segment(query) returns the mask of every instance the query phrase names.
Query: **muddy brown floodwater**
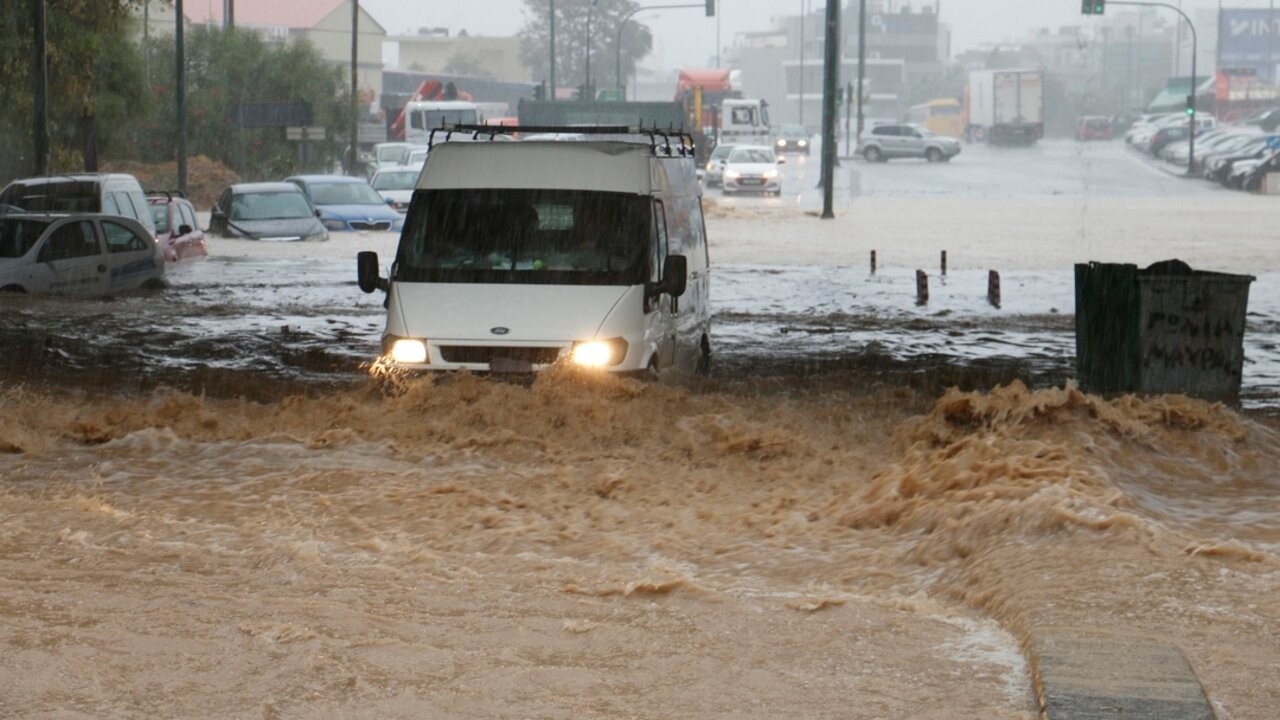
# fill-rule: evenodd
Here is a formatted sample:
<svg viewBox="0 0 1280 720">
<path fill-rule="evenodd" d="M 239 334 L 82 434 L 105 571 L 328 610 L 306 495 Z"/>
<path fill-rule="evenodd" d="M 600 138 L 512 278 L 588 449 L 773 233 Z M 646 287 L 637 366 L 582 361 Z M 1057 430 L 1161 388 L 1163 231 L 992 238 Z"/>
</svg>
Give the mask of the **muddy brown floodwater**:
<svg viewBox="0 0 1280 720">
<path fill-rule="evenodd" d="M 1217 406 L 1181 398 L 1100 400 L 1068 388 L 1030 390 L 1020 385 L 932 398 L 906 389 L 858 393 L 753 384 L 681 388 L 565 372 L 524 385 L 475 378 L 407 379 L 263 403 L 158 390 L 131 397 L 8 389 L 0 422 L 0 676 L 0 715 L 15 717 L 994 718 L 1035 718 L 1026 646 L 1038 627 L 1071 627 L 1173 639 L 1188 655 L 1222 718 L 1274 718 L 1280 650 L 1280 514 L 1276 513 L 1278 428 Z"/>
<path fill-rule="evenodd" d="M 1280 702 L 1280 424 L 1277 414 L 1276 255 L 1256 252 L 1275 223 L 1259 215 L 1196 266 L 1260 275 L 1252 296 L 1243 411 L 1177 396 L 1097 398 L 1073 387 L 1069 308 L 1058 303 L 1074 260 L 1163 260 L 1170 251 L 1154 238 L 1130 245 L 1129 208 L 1055 205 L 1044 211 L 1086 218 L 1089 231 L 1030 253 L 1015 232 L 992 235 L 967 201 L 941 197 L 906 217 L 878 211 L 873 197 L 832 225 L 801 226 L 796 217 L 709 220 L 719 263 L 719 373 L 688 387 L 553 371 L 524 384 L 480 377 L 371 377 L 366 366 L 382 323 L 381 298 L 354 289 L 354 250 L 376 248 L 387 262 L 394 238 L 338 237 L 320 247 L 218 241 L 208 262 L 176 273 L 164 295 L 99 302 L 5 297 L 0 317 L 0 718 L 678 718 L 914 720 L 1034 720 L 1037 633 L 1155 638 L 1182 648 L 1220 720 L 1275 720 Z M 909 232 L 918 218 L 960 229 L 948 241 L 956 279 L 918 319 L 893 285 L 821 268 L 863 262 L 868 248 L 891 248 L 907 270 L 937 256 L 937 247 Z M 966 272 L 985 272 L 990 255 L 1040 294 L 1011 281 L 999 314 L 959 300 Z M 1256 204 L 1257 197 L 1166 202 L 1209 220 L 1220 202 Z M 854 225 L 876 218 L 884 236 L 868 237 Z"/>
</svg>

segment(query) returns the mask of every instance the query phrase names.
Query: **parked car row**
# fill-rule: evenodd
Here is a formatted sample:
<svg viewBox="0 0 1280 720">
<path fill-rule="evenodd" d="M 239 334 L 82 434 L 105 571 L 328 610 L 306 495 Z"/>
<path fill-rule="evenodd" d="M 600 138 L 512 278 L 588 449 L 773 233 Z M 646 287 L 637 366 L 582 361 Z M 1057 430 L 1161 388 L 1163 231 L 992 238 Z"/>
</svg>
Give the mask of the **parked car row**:
<svg viewBox="0 0 1280 720">
<path fill-rule="evenodd" d="M 1280 172 L 1280 137 L 1275 132 L 1276 126 L 1267 122 L 1273 111 L 1262 111 L 1234 124 L 1219 124 L 1210 116 L 1197 116 L 1192 159 L 1191 122 L 1184 113 L 1174 113 L 1137 122 L 1126 135 L 1126 140 L 1132 147 L 1185 170 L 1189 174 L 1198 175 L 1231 188 L 1254 192 L 1262 191 L 1267 174 Z"/>
<path fill-rule="evenodd" d="M 204 231 L 200 228 L 195 205 L 181 193 L 173 190 L 145 191 L 134 176 L 121 173 L 81 173 L 16 179 L 0 190 L 0 291 L 72 294 L 106 294 L 163 284 L 166 265 L 209 255 Z M 238 183 L 224 189 L 210 211 L 209 234 L 272 241 L 328 241 L 330 231 L 361 230 L 395 231 L 401 227 L 408 198 L 386 199 L 364 179 L 326 175 L 297 175 L 275 183 Z M 419 171 L 407 167 L 393 180 L 388 174 L 387 185 L 411 189 Z"/>
</svg>

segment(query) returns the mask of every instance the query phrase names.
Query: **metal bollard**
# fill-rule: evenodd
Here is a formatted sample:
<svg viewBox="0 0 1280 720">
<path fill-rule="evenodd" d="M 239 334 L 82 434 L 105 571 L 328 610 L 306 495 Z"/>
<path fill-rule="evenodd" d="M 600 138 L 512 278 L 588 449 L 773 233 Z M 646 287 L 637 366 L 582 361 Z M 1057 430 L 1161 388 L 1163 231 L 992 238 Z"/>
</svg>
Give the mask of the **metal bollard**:
<svg viewBox="0 0 1280 720">
<path fill-rule="evenodd" d="M 870 274 L 873 275 L 876 273 L 877 267 L 877 255 L 876 250 L 870 250 Z"/>
<path fill-rule="evenodd" d="M 999 273 L 995 270 L 990 270 L 988 280 L 988 302 L 998 310 L 1001 306 L 1001 295 L 1000 278 Z"/>
<path fill-rule="evenodd" d="M 941 275 L 944 276 L 947 274 L 947 251 L 943 250 L 941 253 L 941 258 L 940 262 L 941 270 Z"/>
<path fill-rule="evenodd" d="M 918 269 L 916 272 L 917 305 L 923 305 L 927 304 L 929 296 L 928 287 L 928 278 L 925 271 Z"/>
</svg>

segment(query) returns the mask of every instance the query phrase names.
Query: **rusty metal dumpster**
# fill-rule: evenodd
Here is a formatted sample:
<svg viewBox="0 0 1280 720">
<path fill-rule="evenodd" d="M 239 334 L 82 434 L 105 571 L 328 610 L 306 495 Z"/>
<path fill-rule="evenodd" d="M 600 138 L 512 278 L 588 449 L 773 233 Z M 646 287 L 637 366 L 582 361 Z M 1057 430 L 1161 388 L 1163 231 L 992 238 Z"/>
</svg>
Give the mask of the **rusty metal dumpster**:
<svg viewBox="0 0 1280 720">
<path fill-rule="evenodd" d="M 1232 403 L 1240 392 L 1244 356 L 1243 345 L 1249 286 L 1255 277 L 1194 270 L 1179 260 L 1160 262 L 1142 270 L 1131 264 L 1088 263 L 1075 265 L 1077 376 L 1084 389 L 1104 393 L 1173 393 Z"/>
</svg>

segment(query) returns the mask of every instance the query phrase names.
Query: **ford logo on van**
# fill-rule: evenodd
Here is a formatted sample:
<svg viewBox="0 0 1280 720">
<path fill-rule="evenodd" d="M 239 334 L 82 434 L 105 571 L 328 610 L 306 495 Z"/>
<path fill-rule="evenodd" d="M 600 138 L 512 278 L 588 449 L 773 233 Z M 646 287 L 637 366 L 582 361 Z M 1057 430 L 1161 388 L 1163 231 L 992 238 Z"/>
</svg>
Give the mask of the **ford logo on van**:
<svg viewBox="0 0 1280 720">
<path fill-rule="evenodd" d="M 501 326 L 490 328 L 491 334 L 498 335 L 505 335 L 509 333 L 511 329 Z"/>
</svg>

